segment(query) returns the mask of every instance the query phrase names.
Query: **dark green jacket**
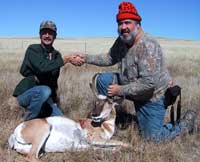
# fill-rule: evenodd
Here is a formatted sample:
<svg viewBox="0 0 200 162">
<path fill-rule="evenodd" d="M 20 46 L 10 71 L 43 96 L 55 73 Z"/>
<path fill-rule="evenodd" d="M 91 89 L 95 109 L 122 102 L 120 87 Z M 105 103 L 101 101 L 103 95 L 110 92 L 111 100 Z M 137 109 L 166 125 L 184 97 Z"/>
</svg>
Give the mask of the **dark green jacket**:
<svg viewBox="0 0 200 162">
<path fill-rule="evenodd" d="M 55 102 L 57 97 L 56 92 L 57 86 L 58 88 L 57 82 L 59 75 L 60 69 L 64 64 L 63 60 L 60 53 L 52 47 L 52 49 L 48 51 L 39 44 L 33 44 L 28 47 L 21 67 L 20 72 L 24 77 L 16 87 L 14 91 L 13 96 L 17 96 L 36 85 L 45 85 L 50 87 L 52 91 L 52 98 Z"/>
</svg>

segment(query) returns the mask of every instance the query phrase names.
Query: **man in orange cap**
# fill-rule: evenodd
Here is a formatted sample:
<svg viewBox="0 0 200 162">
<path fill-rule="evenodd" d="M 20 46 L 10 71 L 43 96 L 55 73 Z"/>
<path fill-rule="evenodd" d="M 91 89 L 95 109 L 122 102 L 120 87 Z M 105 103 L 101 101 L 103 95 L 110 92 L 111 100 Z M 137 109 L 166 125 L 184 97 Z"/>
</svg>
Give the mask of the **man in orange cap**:
<svg viewBox="0 0 200 162">
<path fill-rule="evenodd" d="M 114 43 L 107 54 L 103 55 L 88 55 L 82 56 L 83 60 L 82 63 L 93 64 L 99 66 L 111 66 L 118 63 L 119 73 L 115 73 L 109 72 L 98 75 L 96 84 L 98 93 L 110 97 L 119 96 L 130 100 L 134 102 L 137 119 L 143 138 L 159 142 L 166 140 L 170 140 L 184 131 L 191 132 L 193 128 L 195 116 L 194 112 L 189 110 L 185 115 L 179 124 L 173 125 L 171 123 L 163 124 L 166 110 L 165 99 L 165 91 L 171 86 L 172 80 L 170 75 L 165 65 L 165 63 L 162 50 L 158 42 L 150 35 L 144 32 L 141 26 L 141 18 L 133 4 L 129 2 L 122 2 L 119 6 L 119 11 L 116 17 L 118 25 L 118 30 L 119 36 Z"/>
</svg>

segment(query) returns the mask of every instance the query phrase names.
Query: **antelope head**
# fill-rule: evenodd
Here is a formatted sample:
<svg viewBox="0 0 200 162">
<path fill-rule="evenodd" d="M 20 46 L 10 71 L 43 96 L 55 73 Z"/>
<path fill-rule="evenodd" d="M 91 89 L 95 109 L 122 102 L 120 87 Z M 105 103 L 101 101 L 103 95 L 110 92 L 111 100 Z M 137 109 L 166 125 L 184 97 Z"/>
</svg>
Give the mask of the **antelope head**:
<svg viewBox="0 0 200 162">
<path fill-rule="evenodd" d="M 109 119 L 107 118 L 113 118 L 115 120 L 116 115 L 115 106 L 118 104 L 114 102 L 113 103 L 113 99 L 109 98 L 108 97 L 103 95 L 99 95 L 97 90 L 96 87 L 96 79 L 99 74 L 97 74 L 93 76 L 92 83 L 90 83 L 90 87 L 95 97 L 95 100 L 94 107 L 91 113 L 91 117 L 93 122 L 94 123 L 98 124 L 97 123 L 101 124 L 104 121 Z"/>
</svg>

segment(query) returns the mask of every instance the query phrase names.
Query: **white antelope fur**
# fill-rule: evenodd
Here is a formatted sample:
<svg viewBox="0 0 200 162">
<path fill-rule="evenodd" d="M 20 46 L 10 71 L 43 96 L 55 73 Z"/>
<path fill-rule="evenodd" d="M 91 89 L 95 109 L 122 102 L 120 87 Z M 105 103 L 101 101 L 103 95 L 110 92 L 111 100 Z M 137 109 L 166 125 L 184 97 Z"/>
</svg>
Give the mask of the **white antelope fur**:
<svg viewBox="0 0 200 162">
<path fill-rule="evenodd" d="M 10 147 L 14 149 L 18 152 L 22 154 L 29 156 L 33 156 L 37 158 L 39 157 L 41 149 L 45 152 L 63 152 L 67 150 L 80 150 L 91 147 L 91 146 L 96 147 L 100 146 L 101 147 L 114 147 L 118 146 L 127 147 L 127 144 L 120 141 L 115 140 L 111 140 L 115 130 L 115 118 L 116 116 L 114 108 L 114 104 L 109 108 L 105 108 L 99 117 L 104 119 L 100 127 L 93 127 L 91 123 L 93 121 L 87 118 L 76 120 L 72 120 L 66 117 L 49 117 L 42 119 L 35 119 L 28 121 L 26 121 L 18 125 L 14 131 L 10 136 L 8 141 Z M 109 107 L 108 105 L 103 107 Z"/>
</svg>

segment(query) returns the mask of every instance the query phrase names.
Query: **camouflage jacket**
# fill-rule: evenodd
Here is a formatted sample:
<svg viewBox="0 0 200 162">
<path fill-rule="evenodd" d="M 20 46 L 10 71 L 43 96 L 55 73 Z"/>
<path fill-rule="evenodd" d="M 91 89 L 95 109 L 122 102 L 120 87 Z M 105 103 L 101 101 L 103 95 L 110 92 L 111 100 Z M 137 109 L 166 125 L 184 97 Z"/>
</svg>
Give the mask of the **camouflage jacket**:
<svg viewBox="0 0 200 162">
<path fill-rule="evenodd" d="M 154 101 L 164 95 L 165 90 L 170 86 L 171 78 L 165 65 L 164 60 L 163 53 L 160 46 L 154 38 L 148 34 L 144 33 L 138 42 L 133 46 L 129 48 L 122 42 L 120 38 L 117 38 L 110 50 L 106 55 L 86 55 L 86 63 L 92 64 L 100 66 L 110 66 L 118 63 L 119 74 L 121 89 L 120 95 L 130 99 L 134 101 L 142 101 L 149 100 Z"/>
</svg>

